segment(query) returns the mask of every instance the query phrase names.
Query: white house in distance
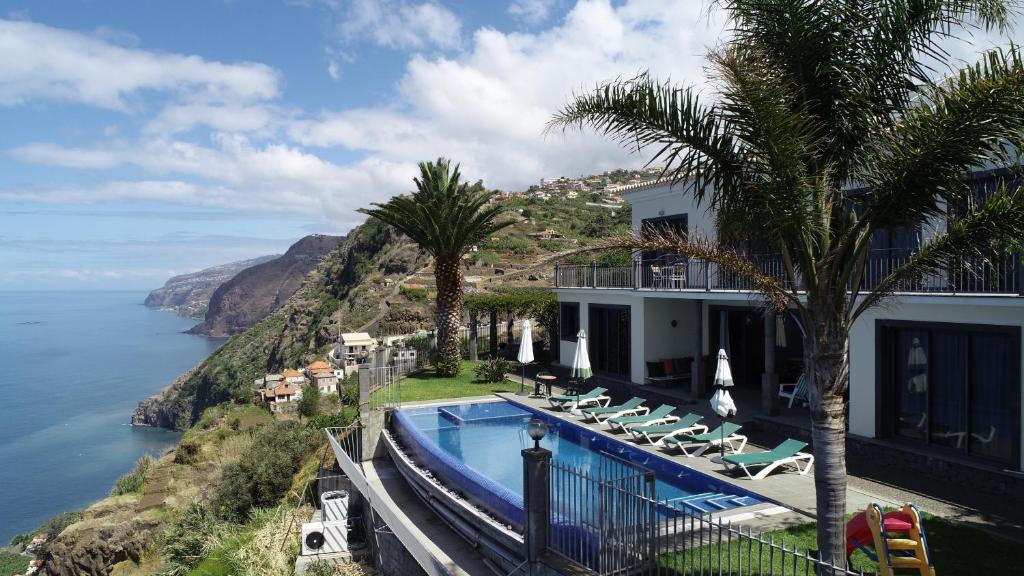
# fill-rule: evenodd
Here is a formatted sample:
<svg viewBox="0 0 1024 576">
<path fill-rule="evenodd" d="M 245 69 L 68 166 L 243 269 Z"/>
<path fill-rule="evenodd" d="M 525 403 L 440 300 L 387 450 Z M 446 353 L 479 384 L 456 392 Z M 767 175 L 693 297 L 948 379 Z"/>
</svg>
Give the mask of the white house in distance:
<svg viewBox="0 0 1024 576">
<path fill-rule="evenodd" d="M 305 375 L 311 384 L 317 388 L 321 394 L 329 394 L 337 391 L 338 378 L 332 366 L 325 361 L 319 360 L 312 363 L 305 368 Z"/>
<path fill-rule="evenodd" d="M 339 342 L 339 347 L 341 351 L 341 357 L 344 362 L 344 366 L 349 367 L 364 362 L 368 359 L 370 354 L 376 347 L 376 341 L 367 332 L 357 332 L 353 333 L 344 333 L 340 335 Z"/>
<path fill-rule="evenodd" d="M 886 306 L 869 311 L 853 326 L 850 345 L 849 438 L 931 462 L 958 463 L 992 476 L 1017 477 L 1022 469 L 1022 328 L 1024 324 L 1024 286 L 1019 255 L 997 258 L 993 266 L 972 262 L 953 263 L 945 272 L 904 287 Z M 628 386 L 655 384 L 679 387 L 662 393 L 704 396 L 714 369 L 709 359 L 721 347 L 729 353 L 738 394 L 753 398 L 778 382 L 796 382 L 803 369 L 801 331 L 792 314 L 766 314 L 749 284 L 709 263 L 667 253 L 636 253 L 630 266 L 557 266 L 554 283 L 560 304 L 560 362 L 571 363 L 578 329 L 585 329 L 595 374 Z M 714 218 L 679 186 L 656 182 L 619 189 L 632 208 L 632 227 L 667 227 L 715 238 Z M 944 221 L 876 235 L 864 284 L 877 282 L 945 225 Z M 998 181 L 1013 177 L 1007 170 L 989 170 L 972 174 L 972 184 L 981 199 Z M 767 274 L 778 269 L 778 258 L 767 251 L 758 258 Z"/>
</svg>

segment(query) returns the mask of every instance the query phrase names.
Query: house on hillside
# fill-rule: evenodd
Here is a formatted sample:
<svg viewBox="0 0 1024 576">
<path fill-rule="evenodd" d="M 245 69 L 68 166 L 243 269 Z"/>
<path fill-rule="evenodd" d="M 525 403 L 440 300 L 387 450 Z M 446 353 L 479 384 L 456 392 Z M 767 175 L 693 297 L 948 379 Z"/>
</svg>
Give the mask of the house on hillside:
<svg viewBox="0 0 1024 576">
<path fill-rule="evenodd" d="M 301 387 L 287 382 L 275 387 L 263 390 L 263 398 L 272 412 L 278 412 L 282 410 L 284 404 L 302 399 L 302 392 Z"/>
<path fill-rule="evenodd" d="M 291 384 L 300 386 L 305 383 L 306 379 L 303 373 L 294 369 L 287 369 L 281 372 L 285 382 Z"/>
<path fill-rule="evenodd" d="M 951 262 L 943 272 L 902 286 L 887 306 L 867 311 L 853 326 L 849 347 L 849 446 L 914 463 L 923 471 L 958 465 L 972 481 L 983 477 L 993 485 L 1022 472 L 1022 371 L 1024 315 L 1024 273 L 1019 255 Z M 771 414 L 779 409 L 778 382 L 796 383 L 802 374 L 804 353 L 799 323 L 794 313 L 766 313 L 750 283 L 708 262 L 664 252 L 637 252 L 627 266 L 556 265 L 554 285 L 560 303 L 559 354 L 562 364 L 571 363 L 579 329 L 585 329 L 594 373 L 626 393 L 651 384 L 670 386 L 658 392 L 692 399 L 708 397 L 715 353 L 722 347 L 729 354 L 738 398 L 758 407 L 763 392 L 777 399 L 769 413 L 747 415 L 779 426 L 785 423 Z M 663 181 L 617 187 L 632 208 L 632 228 L 651 227 L 716 238 L 715 217 L 679 187 Z M 863 286 L 872 287 L 947 225 L 956 212 L 951 208 L 948 216 L 907 229 L 877 231 L 873 239 Z M 1012 190 L 1021 177 L 1008 169 L 993 169 L 972 173 L 970 182 L 981 201 L 1004 180 Z M 751 240 L 738 244 L 769 274 L 782 274 L 782 259 L 769 248 Z M 782 408 L 789 422 L 810 424 L 795 408 Z"/>
<path fill-rule="evenodd" d="M 307 369 L 306 374 L 311 384 L 319 390 L 323 394 L 327 394 L 337 392 L 338 377 L 333 369 L 324 369 L 313 371 Z"/>
<path fill-rule="evenodd" d="M 339 340 L 340 357 L 343 359 L 345 367 L 349 367 L 366 362 L 372 353 L 376 348 L 376 341 L 367 332 L 358 332 L 354 333 L 342 333 Z"/>
</svg>

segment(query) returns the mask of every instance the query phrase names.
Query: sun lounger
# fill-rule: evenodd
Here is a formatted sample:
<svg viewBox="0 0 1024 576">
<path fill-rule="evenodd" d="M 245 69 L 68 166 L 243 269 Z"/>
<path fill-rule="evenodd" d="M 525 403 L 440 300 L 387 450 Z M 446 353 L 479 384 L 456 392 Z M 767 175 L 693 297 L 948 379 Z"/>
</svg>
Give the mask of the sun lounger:
<svg viewBox="0 0 1024 576">
<path fill-rule="evenodd" d="M 725 455 L 721 458 L 728 467 L 739 467 L 752 480 L 759 480 L 764 478 L 779 466 L 791 465 L 802 475 L 806 475 L 813 464 L 813 455 L 800 451 L 808 445 L 800 440 L 788 439 L 771 450 L 753 453 Z M 764 466 L 762 470 L 755 475 L 751 473 L 749 467 Z M 800 461 L 806 461 L 805 467 L 800 468 Z"/>
<path fill-rule="evenodd" d="M 723 425 L 709 432 L 701 434 L 663 438 L 663 446 L 670 448 L 679 448 L 686 457 L 693 457 L 702 455 L 711 448 L 725 444 L 734 452 L 741 452 L 747 441 L 747 436 L 736 434 L 742 426 L 726 421 Z M 740 442 L 738 449 L 734 447 L 734 442 Z"/>
<path fill-rule="evenodd" d="M 628 415 L 645 414 L 649 412 L 649 408 L 643 405 L 645 399 L 638 397 L 634 397 L 622 404 L 614 406 L 594 407 L 583 408 L 581 412 L 585 421 L 591 419 L 597 423 L 610 418 L 624 416 Z"/>
<path fill-rule="evenodd" d="M 608 389 L 601 387 L 596 387 L 585 394 L 571 395 L 551 395 L 548 399 L 553 408 L 565 411 L 569 411 L 588 406 L 605 406 L 609 403 L 611 398 L 605 395 Z"/>
<path fill-rule="evenodd" d="M 657 446 L 663 445 L 663 438 L 668 437 L 703 433 L 708 431 L 707 426 L 698 423 L 703 417 L 698 414 L 689 413 L 673 423 L 653 425 L 632 425 L 627 429 L 633 436 L 635 441 L 639 443 L 646 441 L 652 445 Z"/>
<path fill-rule="evenodd" d="M 632 425 L 651 425 L 666 424 L 678 421 L 679 417 L 671 415 L 671 412 L 675 410 L 674 406 L 666 405 L 662 405 L 650 413 L 646 412 L 642 415 L 624 415 L 606 419 L 605 424 L 614 432 L 616 429 L 625 430 Z"/>
</svg>

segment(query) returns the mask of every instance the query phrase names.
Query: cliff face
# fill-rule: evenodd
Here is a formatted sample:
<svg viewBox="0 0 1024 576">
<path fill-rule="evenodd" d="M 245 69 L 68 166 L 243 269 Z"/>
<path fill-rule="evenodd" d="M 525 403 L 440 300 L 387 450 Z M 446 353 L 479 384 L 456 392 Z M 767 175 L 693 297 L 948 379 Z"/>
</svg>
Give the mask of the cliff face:
<svg viewBox="0 0 1024 576">
<path fill-rule="evenodd" d="M 291 246 L 285 254 L 279 257 L 245 269 L 217 287 L 210 298 L 204 322 L 190 329 L 190 333 L 219 337 L 236 334 L 253 326 L 279 307 L 298 290 L 308 273 L 315 268 L 326 255 L 337 247 L 343 238 L 318 234 L 305 237 Z"/>
<path fill-rule="evenodd" d="M 208 268 L 195 272 L 172 277 L 162 287 L 150 292 L 144 302 L 147 307 L 171 310 L 183 317 L 201 319 L 205 317 L 209 302 L 215 290 L 243 270 L 269 261 L 279 257 L 279 255 L 270 255 L 248 260 L 229 263 Z"/>
<path fill-rule="evenodd" d="M 353 230 L 343 242 L 321 259 L 312 271 L 300 278 L 300 286 L 279 306 L 251 328 L 233 336 L 216 352 L 155 396 L 140 403 L 130 419 L 133 425 L 183 428 L 193 424 L 205 408 L 232 399 L 246 401 L 250 400 L 253 380 L 269 372 L 302 365 L 323 356 L 329 346 L 336 341 L 339 329 L 347 331 L 355 330 L 373 321 L 381 305 L 395 289 L 397 283 L 426 264 L 428 257 L 407 239 L 378 223 L 368 223 Z"/>
</svg>

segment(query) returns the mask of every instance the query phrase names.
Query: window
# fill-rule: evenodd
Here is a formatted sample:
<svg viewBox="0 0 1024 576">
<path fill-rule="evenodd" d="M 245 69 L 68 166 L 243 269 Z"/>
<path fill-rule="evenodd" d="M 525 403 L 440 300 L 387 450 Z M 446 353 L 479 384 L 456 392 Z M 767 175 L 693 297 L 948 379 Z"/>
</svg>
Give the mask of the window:
<svg viewBox="0 0 1024 576">
<path fill-rule="evenodd" d="M 880 402 L 883 430 L 890 435 L 944 450 L 1015 467 L 1019 461 L 1020 417 L 1020 329 L 1011 327 L 881 321 L 880 326 Z"/>
<path fill-rule="evenodd" d="M 625 377 L 630 376 L 630 335 L 631 323 L 629 306 L 597 305 L 589 305 L 589 326 L 588 341 L 591 364 L 594 370 Z"/>
<path fill-rule="evenodd" d="M 580 326 L 579 303 L 571 302 L 562 302 L 560 305 L 560 336 L 561 340 L 570 341 L 576 341 Z"/>
<path fill-rule="evenodd" d="M 642 227 L 644 231 L 664 232 L 672 232 L 684 235 L 688 235 L 688 214 L 681 214 L 676 215 L 644 219 L 642 222 Z M 643 261 L 650 261 L 654 263 L 667 264 L 675 263 L 676 260 L 681 260 L 685 258 L 664 251 L 645 251 L 642 255 Z"/>
</svg>

